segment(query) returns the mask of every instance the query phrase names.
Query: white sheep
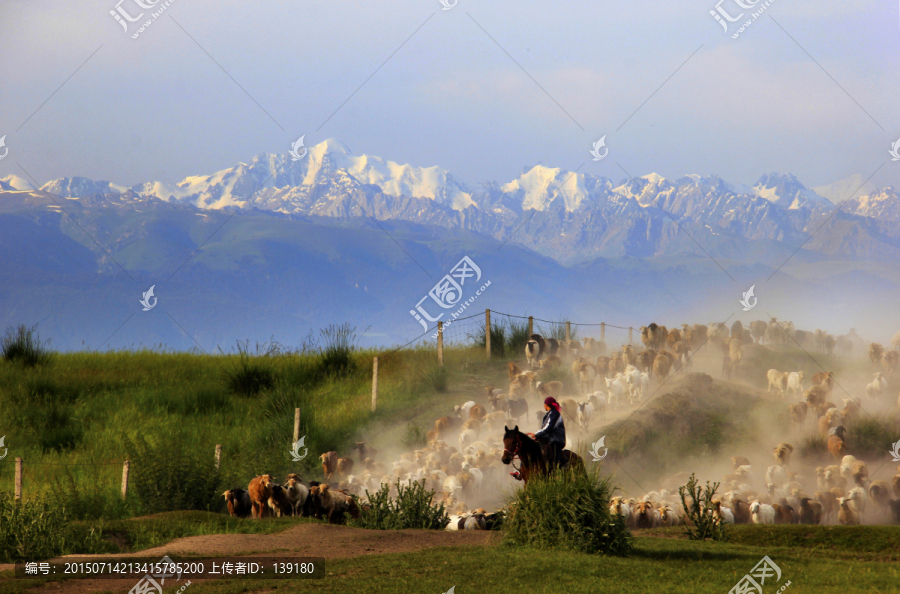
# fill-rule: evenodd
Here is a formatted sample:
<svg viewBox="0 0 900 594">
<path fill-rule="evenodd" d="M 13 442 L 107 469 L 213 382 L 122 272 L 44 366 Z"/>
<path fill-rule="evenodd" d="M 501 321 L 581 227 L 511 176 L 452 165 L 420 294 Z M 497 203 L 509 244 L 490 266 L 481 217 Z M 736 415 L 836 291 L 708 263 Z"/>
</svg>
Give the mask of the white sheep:
<svg viewBox="0 0 900 594">
<path fill-rule="evenodd" d="M 618 409 L 621 398 L 624 398 L 627 388 L 626 380 L 621 374 L 617 374 L 614 379 L 606 378 L 605 377 L 608 390 L 610 404 L 614 406 L 614 408 Z"/>
<path fill-rule="evenodd" d="M 775 511 L 773 506 L 756 501 L 750 504 L 751 523 L 756 524 L 774 524 L 775 516 Z"/>
<path fill-rule="evenodd" d="M 591 405 L 601 419 L 604 419 L 606 414 L 607 398 L 602 392 L 597 391 L 590 395 L 589 402 L 590 400 Z"/>
<path fill-rule="evenodd" d="M 779 465 L 772 465 L 774 466 L 769 466 L 766 472 L 766 483 L 783 484 L 787 481 L 787 475 L 783 467 Z"/>
<path fill-rule="evenodd" d="M 802 383 L 804 378 L 804 374 L 803 370 L 798 372 L 793 372 L 789 373 L 788 377 L 787 386 L 787 391 L 799 396 L 802 392 Z"/>
<path fill-rule="evenodd" d="M 887 381 L 881 372 L 876 372 L 874 378 L 874 380 L 866 386 L 866 394 L 870 400 L 876 400 L 884 391 L 887 387 Z"/>
<path fill-rule="evenodd" d="M 593 407 L 589 400 L 578 404 L 577 403 L 578 409 L 577 418 L 579 425 L 583 431 L 588 431 L 593 412 Z"/>
</svg>

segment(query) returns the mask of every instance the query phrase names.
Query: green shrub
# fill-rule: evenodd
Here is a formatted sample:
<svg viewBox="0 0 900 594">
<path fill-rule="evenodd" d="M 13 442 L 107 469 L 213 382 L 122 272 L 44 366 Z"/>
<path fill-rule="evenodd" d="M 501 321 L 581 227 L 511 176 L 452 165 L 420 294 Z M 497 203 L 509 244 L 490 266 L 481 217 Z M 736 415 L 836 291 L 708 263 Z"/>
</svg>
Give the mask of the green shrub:
<svg viewBox="0 0 900 594">
<path fill-rule="evenodd" d="M 423 431 L 416 425 L 412 423 L 408 423 L 406 427 L 405 434 L 401 441 L 404 448 L 408 450 L 421 448 L 427 444 L 427 433 Z"/>
<path fill-rule="evenodd" d="M 355 328 L 350 326 L 348 322 L 340 325 L 330 325 L 321 331 L 320 367 L 324 375 L 339 377 L 348 375 L 354 368 L 354 362 L 352 356 L 357 338 Z"/>
<path fill-rule="evenodd" d="M 423 387 L 429 388 L 438 393 L 443 393 L 447 392 L 449 383 L 449 372 L 447 368 L 439 365 L 436 362 L 425 367 L 422 373 L 422 381 Z"/>
<path fill-rule="evenodd" d="M 395 499 L 391 499 L 389 486 L 383 485 L 377 493 L 366 493 L 371 507 L 362 510 L 360 517 L 351 523 L 361 528 L 387 530 L 412 529 L 426 529 L 443 530 L 449 523 L 449 518 L 445 511 L 443 503 L 438 506 L 431 505 L 435 492 L 425 490 L 424 481 L 414 481 L 407 487 L 398 480 L 396 486 L 398 494 Z"/>
<path fill-rule="evenodd" d="M 16 501 L 10 492 L 0 492 L 0 563 L 9 563 L 50 558 L 70 552 L 74 549 L 76 541 L 67 520 L 65 508 L 58 506 L 53 499 L 39 498 L 27 501 Z M 100 534 L 92 529 L 89 533 L 79 535 L 77 542 L 79 547 L 94 548 L 100 539 Z"/>
<path fill-rule="evenodd" d="M 492 323 L 490 335 L 491 341 L 491 355 L 500 357 L 505 356 L 507 339 L 507 331 L 505 326 L 501 323 Z M 476 329 L 474 333 L 468 334 L 467 337 L 471 340 L 473 345 L 485 349 L 485 338 L 486 334 L 485 325 L 482 321 Z"/>
<path fill-rule="evenodd" d="M 0 356 L 7 361 L 17 361 L 28 367 L 33 367 L 44 364 L 49 363 L 52 357 L 52 352 L 48 349 L 49 341 L 45 344 L 41 342 L 36 330 L 36 325 L 30 328 L 22 324 L 15 328 L 9 327 L 5 335 L 0 341 Z"/>
<path fill-rule="evenodd" d="M 686 523 L 685 528 L 687 536 L 692 540 L 704 540 L 708 538 L 715 540 L 726 540 L 725 526 L 724 522 L 720 522 L 714 514 L 713 498 L 720 483 L 716 482 L 711 487 L 708 481 L 705 488 L 699 486 L 696 478 L 693 473 L 685 486 L 679 487 L 679 493 L 686 516 L 693 525 Z"/>
<path fill-rule="evenodd" d="M 213 457 L 208 455 L 198 455 L 188 451 L 181 438 L 176 435 L 161 443 L 150 444 L 140 433 L 134 441 L 123 435 L 123 440 L 130 462 L 130 475 L 133 479 L 134 489 L 145 513 L 153 513 L 178 510 L 208 510 L 218 503 L 219 472 L 215 467 Z"/>
<path fill-rule="evenodd" d="M 524 351 L 525 345 L 529 339 L 528 326 L 527 321 L 517 321 L 510 319 L 508 323 L 508 330 L 507 334 L 508 338 L 506 342 L 506 352 L 511 356 L 521 356 Z"/>
<path fill-rule="evenodd" d="M 547 475 L 531 478 L 526 489 L 518 489 L 506 498 L 510 512 L 504 522 L 505 537 L 508 542 L 518 545 L 575 550 L 591 554 L 627 555 L 631 550 L 633 543 L 631 534 L 621 517 L 609 511 L 612 488 L 609 477 L 601 478 L 596 471 L 581 472 L 570 470 L 557 470 Z"/>
<path fill-rule="evenodd" d="M 249 342 L 245 344 L 237 341 L 238 358 L 236 364 L 225 370 L 228 388 L 235 394 L 248 397 L 256 396 L 261 392 L 271 388 L 275 383 L 275 375 L 274 368 L 270 359 L 271 352 L 260 354 L 260 348 L 257 344 L 257 354 L 254 356 L 249 353 Z"/>
</svg>

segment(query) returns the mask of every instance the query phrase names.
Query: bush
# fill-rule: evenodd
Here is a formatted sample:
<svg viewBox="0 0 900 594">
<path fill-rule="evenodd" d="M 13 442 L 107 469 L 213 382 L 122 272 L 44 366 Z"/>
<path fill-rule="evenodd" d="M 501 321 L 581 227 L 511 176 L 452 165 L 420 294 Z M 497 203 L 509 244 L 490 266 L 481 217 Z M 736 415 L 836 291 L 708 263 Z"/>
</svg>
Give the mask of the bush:
<svg viewBox="0 0 900 594">
<path fill-rule="evenodd" d="M 446 367 L 442 367 L 435 362 L 425 368 L 422 373 L 422 384 L 426 387 L 430 388 L 439 393 L 444 393 L 448 391 L 449 377 L 449 372 Z"/>
<path fill-rule="evenodd" d="M 257 355 L 252 357 L 249 352 L 249 341 L 245 344 L 238 341 L 237 345 L 238 355 L 237 364 L 230 369 L 225 370 L 228 388 L 235 394 L 248 397 L 256 396 L 261 392 L 271 388 L 275 383 L 275 374 L 271 361 L 267 358 L 272 355 L 271 347 L 263 353 L 260 352 L 260 345 L 257 344 Z"/>
<path fill-rule="evenodd" d="M 130 473 L 137 496 L 146 513 L 180 510 L 208 510 L 218 501 L 216 497 L 219 484 L 219 472 L 215 467 L 213 457 L 208 455 L 201 456 L 190 454 L 181 439 L 175 436 L 165 443 L 149 444 L 141 434 L 133 441 L 123 435 L 123 440 L 130 462 Z"/>
<path fill-rule="evenodd" d="M 398 480 L 395 485 L 398 492 L 396 499 L 391 499 L 389 486 L 383 485 L 377 493 L 366 493 L 371 507 L 362 510 L 360 517 L 351 523 L 360 528 L 387 530 L 412 529 L 427 529 L 442 530 L 448 525 L 450 520 L 445 511 L 443 503 L 438 506 L 431 505 L 435 492 L 424 489 L 424 480 L 412 482 L 409 486 L 405 486 Z"/>
<path fill-rule="evenodd" d="M 0 563 L 8 563 L 51 558 L 72 551 L 77 540 L 79 548 L 95 548 L 100 540 L 100 534 L 92 530 L 86 534 L 82 534 L 76 539 L 67 521 L 65 508 L 59 507 L 51 499 L 41 498 L 25 501 L 16 501 L 10 492 L 0 492 Z"/>
<path fill-rule="evenodd" d="M 52 353 L 46 345 L 41 342 L 36 332 L 36 325 L 30 328 L 22 324 L 15 328 L 9 327 L 5 335 L 0 341 L 0 354 L 5 360 L 13 362 L 17 361 L 28 367 L 34 367 L 38 365 L 49 363 L 52 357 Z"/>
<path fill-rule="evenodd" d="M 507 339 L 505 326 L 501 323 L 492 323 L 490 335 L 491 341 L 491 355 L 500 357 L 505 356 Z M 485 340 L 486 332 L 484 323 L 480 323 L 475 332 L 467 335 L 474 345 L 485 349 Z"/>
<path fill-rule="evenodd" d="M 401 445 L 408 450 L 421 448 L 427 444 L 427 433 L 422 431 L 418 426 L 412 423 L 407 423 L 405 434 L 401 441 Z"/>
<path fill-rule="evenodd" d="M 343 377 L 349 374 L 354 368 L 352 354 L 355 348 L 356 336 L 355 327 L 351 327 L 348 323 L 338 325 L 331 325 L 320 331 L 322 342 L 320 357 L 320 366 L 323 373 L 327 376 Z"/>
<path fill-rule="evenodd" d="M 601 478 L 596 471 L 581 472 L 570 470 L 557 470 L 545 476 L 531 478 L 526 489 L 518 489 L 506 498 L 510 512 L 504 522 L 505 538 L 511 544 L 574 550 L 592 554 L 626 555 L 631 551 L 633 543 L 631 534 L 621 517 L 609 511 L 610 497 L 613 490 L 609 478 Z"/>
<path fill-rule="evenodd" d="M 685 486 L 679 487 L 679 492 L 686 517 L 690 522 L 685 524 L 686 533 L 691 540 L 704 540 L 708 538 L 715 540 L 726 540 L 725 523 L 720 522 L 714 513 L 713 497 L 719 485 L 718 481 L 711 486 L 708 480 L 706 488 L 700 487 L 693 473 Z"/>
<path fill-rule="evenodd" d="M 509 320 L 506 345 L 506 352 L 512 356 L 521 356 L 524 351 L 525 345 L 529 339 L 528 326 L 527 321 L 517 322 L 511 319 Z"/>
</svg>

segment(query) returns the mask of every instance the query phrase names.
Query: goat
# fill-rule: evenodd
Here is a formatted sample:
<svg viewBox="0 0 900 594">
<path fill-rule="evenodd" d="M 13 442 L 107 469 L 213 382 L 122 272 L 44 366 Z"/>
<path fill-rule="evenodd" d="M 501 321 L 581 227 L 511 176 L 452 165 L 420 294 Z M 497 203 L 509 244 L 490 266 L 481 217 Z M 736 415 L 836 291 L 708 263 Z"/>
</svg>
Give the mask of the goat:
<svg viewBox="0 0 900 594">
<path fill-rule="evenodd" d="M 253 508 L 249 492 L 243 489 L 238 488 L 223 492 L 229 514 L 233 517 L 246 517 L 252 514 Z"/>
</svg>

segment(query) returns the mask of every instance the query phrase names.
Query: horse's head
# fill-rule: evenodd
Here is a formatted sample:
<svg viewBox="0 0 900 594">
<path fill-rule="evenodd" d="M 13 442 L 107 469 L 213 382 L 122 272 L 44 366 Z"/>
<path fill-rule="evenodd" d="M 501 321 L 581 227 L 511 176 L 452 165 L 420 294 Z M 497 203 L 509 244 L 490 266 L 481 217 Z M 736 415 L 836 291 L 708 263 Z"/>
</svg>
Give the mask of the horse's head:
<svg viewBox="0 0 900 594">
<path fill-rule="evenodd" d="M 503 464 L 510 464 L 515 457 L 519 455 L 522 443 L 522 434 L 519 432 L 517 424 L 512 430 L 505 426 L 504 425 L 505 432 L 503 437 L 504 451 L 501 460 Z"/>
</svg>

